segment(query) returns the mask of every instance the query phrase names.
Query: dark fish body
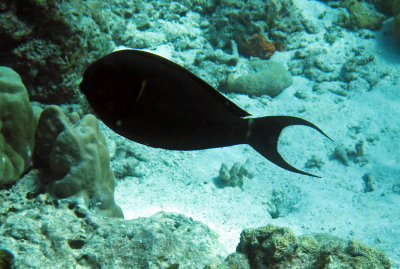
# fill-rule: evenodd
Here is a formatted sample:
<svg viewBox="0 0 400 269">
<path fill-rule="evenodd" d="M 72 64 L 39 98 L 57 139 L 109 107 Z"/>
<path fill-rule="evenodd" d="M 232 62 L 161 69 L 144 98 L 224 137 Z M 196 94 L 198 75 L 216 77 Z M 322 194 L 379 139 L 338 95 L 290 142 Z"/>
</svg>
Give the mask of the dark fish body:
<svg viewBox="0 0 400 269">
<path fill-rule="evenodd" d="M 228 146 L 239 144 L 249 144 L 267 159 L 288 170 L 302 174 L 311 175 L 295 168 L 286 163 L 277 151 L 277 142 L 282 129 L 290 125 L 307 125 L 324 134 L 320 129 L 311 123 L 299 118 L 287 116 L 273 116 L 258 118 L 249 118 L 250 114 L 240 108 L 225 97 L 208 84 L 186 69 L 160 56 L 140 50 L 121 50 L 110 54 L 98 60 L 89 66 L 85 72 L 80 87 L 94 111 L 105 124 L 119 134 L 129 139 L 149 146 L 173 150 L 195 150 Z"/>
<path fill-rule="evenodd" d="M 12 252 L 7 249 L 3 248 L 0 248 L 0 269 L 10 269 L 14 268 L 14 256 Z"/>
</svg>

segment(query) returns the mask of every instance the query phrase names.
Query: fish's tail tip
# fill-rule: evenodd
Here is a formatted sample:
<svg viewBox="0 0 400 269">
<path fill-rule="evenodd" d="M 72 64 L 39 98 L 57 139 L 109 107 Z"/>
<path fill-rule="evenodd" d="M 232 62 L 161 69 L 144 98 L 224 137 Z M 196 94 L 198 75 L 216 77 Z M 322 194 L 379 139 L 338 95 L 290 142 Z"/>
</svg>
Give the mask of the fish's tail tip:
<svg viewBox="0 0 400 269">
<path fill-rule="evenodd" d="M 304 125 L 313 128 L 332 141 L 334 141 L 318 127 L 310 122 L 300 118 L 289 116 L 268 116 L 266 117 L 254 119 L 251 124 L 253 129 L 249 136 L 248 143 L 251 146 L 264 157 L 276 165 L 286 170 L 296 173 L 317 178 L 321 178 L 320 176 L 305 172 L 294 167 L 285 161 L 278 151 L 278 140 L 281 133 L 284 128 L 293 125 Z"/>
<path fill-rule="evenodd" d="M 320 176 L 309 173 L 301 171 L 304 173 L 301 173 L 301 174 L 312 177 L 317 178 L 323 178 Z"/>
</svg>

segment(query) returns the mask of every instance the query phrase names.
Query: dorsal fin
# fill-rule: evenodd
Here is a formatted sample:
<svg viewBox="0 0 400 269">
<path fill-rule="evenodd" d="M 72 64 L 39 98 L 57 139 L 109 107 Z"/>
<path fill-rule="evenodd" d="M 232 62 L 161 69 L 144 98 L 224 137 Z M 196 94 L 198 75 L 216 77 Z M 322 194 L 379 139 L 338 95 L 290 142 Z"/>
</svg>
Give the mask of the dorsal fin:
<svg viewBox="0 0 400 269">
<path fill-rule="evenodd" d="M 114 52 L 114 56 L 120 55 L 123 57 L 128 57 L 134 54 L 141 55 L 153 60 L 159 63 L 162 63 L 174 69 L 178 70 L 198 83 L 204 89 L 206 93 L 210 95 L 219 102 L 223 104 L 227 110 L 236 116 L 241 117 L 252 116 L 244 110 L 228 99 L 214 88 L 206 82 L 185 68 L 161 56 L 148 52 L 142 50 L 130 49 L 122 50 Z"/>
</svg>

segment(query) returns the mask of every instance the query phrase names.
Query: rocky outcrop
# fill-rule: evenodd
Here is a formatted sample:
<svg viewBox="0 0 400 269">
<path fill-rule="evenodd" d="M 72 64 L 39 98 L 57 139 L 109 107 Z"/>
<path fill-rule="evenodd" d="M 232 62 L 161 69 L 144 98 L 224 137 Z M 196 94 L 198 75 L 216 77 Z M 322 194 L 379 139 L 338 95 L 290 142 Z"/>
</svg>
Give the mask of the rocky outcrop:
<svg viewBox="0 0 400 269">
<path fill-rule="evenodd" d="M 2 204 L 0 211 L 0 248 L 6 248 L 14 255 L 14 264 L 16 268 L 136 268 L 166 268 L 173 264 L 179 264 L 180 268 L 203 268 L 207 264 L 217 264 L 221 262 L 224 254 L 215 234 L 205 225 L 179 214 L 161 212 L 149 218 L 141 218 L 128 221 L 116 218 L 107 218 L 95 215 L 71 199 L 56 200 L 48 194 L 42 193 L 37 177 L 38 170 L 34 170 L 21 180 L 9 191 L 0 191 L 0 200 Z"/>
<path fill-rule="evenodd" d="M 122 211 L 115 203 L 114 199 L 115 179 L 109 163 L 109 157 L 104 136 L 99 130 L 97 119 L 92 115 L 87 115 L 74 126 L 73 126 L 60 108 L 56 106 L 51 106 L 42 111 L 39 120 L 35 138 L 35 146 L 34 163 L 36 168 L 48 170 L 43 183 L 48 187 L 49 191 L 60 198 L 75 196 L 82 198 L 85 205 L 100 214 L 110 217 L 123 217 Z"/>
<path fill-rule="evenodd" d="M 35 124 L 32 107 L 29 102 L 27 91 L 18 74 L 10 68 L 1 66 L 0 69 L 0 185 L 11 184 L 18 180 L 22 173 L 27 170 L 31 163 L 34 141 Z"/>
</svg>

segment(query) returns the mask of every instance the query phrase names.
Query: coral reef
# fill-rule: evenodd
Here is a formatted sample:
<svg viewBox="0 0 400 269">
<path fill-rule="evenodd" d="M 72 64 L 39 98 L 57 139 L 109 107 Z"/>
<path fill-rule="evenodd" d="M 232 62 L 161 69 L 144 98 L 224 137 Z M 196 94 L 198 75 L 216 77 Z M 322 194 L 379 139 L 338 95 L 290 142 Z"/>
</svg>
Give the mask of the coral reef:
<svg viewBox="0 0 400 269">
<path fill-rule="evenodd" d="M 388 16 L 392 16 L 393 15 L 392 10 L 393 3 L 397 0 L 366 0 L 369 2 L 374 4 L 379 11 Z"/>
<path fill-rule="evenodd" d="M 14 264 L 16 268 L 53 268 L 56 263 L 60 268 L 69 267 L 96 268 L 168 268 L 172 263 L 184 268 L 226 269 L 237 268 L 249 269 L 258 268 L 390 268 L 390 260 L 382 253 L 356 240 L 347 241 L 321 234 L 296 237 L 290 229 L 270 225 L 256 229 L 243 229 L 237 250 L 223 261 L 224 252 L 222 247 L 218 242 L 217 235 L 206 226 L 180 214 L 161 212 L 149 218 L 140 218 L 127 221 L 116 218 L 106 218 L 93 214 L 80 204 L 70 199 L 57 200 L 42 190 L 38 177 L 40 171 L 33 169 L 8 190 L 0 190 L 0 200 L 3 204 L 0 208 L 0 248 L 8 247 L 6 253 L 0 251 L 0 258 L 10 261 L 9 253 L 13 253 Z"/>
<path fill-rule="evenodd" d="M 56 106 L 50 106 L 41 113 L 38 124 L 35 139 L 35 144 L 34 163 L 36 167 L 50 168 L 51 172 L 46 178 L 47 184 L 50 186 L 50 190 L 58 197 L 63 198 L 77 195 L 83 197 L 87 206 L 96 212 L 105 216 L 112 217 L 123 217 L 122 210 L 115 204 L 114 197 L 115 179 L 109 163 L 109 157 L 104 136 L 99 130 L 97 119 L 92 115 L 86 116 L 73 126 L 69 121 L 60 108 Z"/>
<path fill-rule="evenodd" d="M 145 178 L 149 172 L 148 165 L 149 161 L 154 158 L 146 151 L 146 148 L 144 148 L 140 151 L 137 147 L 132 145 L 130 141 L 120 137 L 115 134 L 107 134 L 109 135 L 113 135 L 113 137 L 106 137 L 108 142 L 108 148 L 110 152 L 111 162 L 111 167 L 117 180 L 122 179 L 128 177 Z"/>
<path fill-rule="evenodd" d="M 259 60 L 250 62 L 250 65 L 253 71 L 248 74 L 239 75 L 238 77 L 234 74 L 228 75 L 226 79 L 220 86 L 221 91 L 232 92 L 258 96 L 267 94 L 272 97 L 276 96 L 293 83 L 293 80 L 291 75 L 282 64 L 271 60 Z"/>
<path fill-rule="evenodd" d="M 296 41 L 295 33 L 303 30 L 308 27 L 307 22 L 300 14 L 291 0 L 275 1 L 260 1 L 256 0 L 246 1 L 241 0 L 237 1 L 223 0 L 217 7 L 209 19 L 211 27 L 208 33 L 208 37 L 214 47 L 221 48 L 229 48 L 232 39 L 238 44 L 245 44 L 248 39 L 255 35 L 262 35 L 264 32 L 272 42 L 280 42 L 286 44 L 285 46 L 290 47 L 297 47 L 298 37 Z M 245 54 L 247 52 L 242 50 L 243 46 L 239 45 L 239 52 Z"/>
<path fill-rule="evenodd" d="M 365 152 L 365 143 L 363 140 L 359 140 L 354 146 L 354 150 L 348 148 L 341 144 L 337 145 L 331 157 L 333 159 L 335 159 L 339 161 L 343 164 L 347 166 L 349 166 L 351 161 L 352 162 L 359 165 L 360 166 L 364 166 L 370 162 Z"/>
<path fill-rule="evenodd" d="M 281 104 L 290 101 L 286 94 L 274 99 L 265 96 L 254 98 L 231 94 L 233 100 L 254 114 L 283 112 L 298 113 L 332 123 L 332 118 L 341 119 L 342 112 L 360 108 L 350 96 L 399 79 L 395 65 L 387 77 L 381 54 L 385 54 L 386 44 L 376 43 L 386 30 L 379 33 L 368 31 L 379 29 L 384 17 L 374 9 L 394 18 L 385 22 L 385 26 L 393 21 L 393 34 L 400 43 L 400 0 L 323 0 L 336 10 L 319 5 L 311 10 L 302 9 L 315 3 L 311 1 L 277 0 L 172 0 L 154 1 L 1 0 L 0 5 L 0 64 L 10 66 L 21 75 L 32 100 L 48 104 L 81 103 L 69 111 L 53 107 L 45 108 L 39 124 L 33 170 L 30 166 L 37 110 L 46 106 L 33 103 L 33 118 L 25 92 L 25 101 L 14 106 L 27 111 L 23 115 L 3 107 L 4 102 L 19 100 L 3 90 L 3 85 L 22 87 L 19 76 L 16 83 L 3 82 L 2 77 L 11 78 L 7 70 L 0 69 L 0 186 L 0 217 L 0 268 L 15 264 L 16 268 L 97 268 L 215 268 L 222 269 L 243 268 L 390 268 L 390 262 L 382 253 L 355 240 L 345 241 L 325 235 L 295 236 L 289 229 L 270 226 L 243 231 L 238 250 L 221 263 L 225 253 L 215 234 L 206 226 L 182 215 L 163 212 L 151 217 L 127 221 L 120 219 L 122 212 L 114 200 L 114 177 L 110 167 L 105 141 L 92 114 L 82 119 L 76 111 L 90 111 L 79 96 L 77 84 L 84 69 L 89 63 L 120 45 L 154 50 L 191 70 L 215 87 L 227 78 L 226 92 L 275 96 L 292 83 L 291 75 L 277 79 L 275 70 L 266 71 L 267 61 L 256 62 L 253 57 L 268 58 L 277 50 L 289 50 L 273 57 L 283 62 L 292 56 L 288 66 L 302 89 L 292 88 L 296 103 L 277 109 Z M 260 188 L 255 192 L 241 191 L 236 188 L 221 190 L 203 181 L 201 170 L 190 161 L 190 153 L 167 153 L 161 157 L 158 150 L 152 151 L 124 141 L 108 140 L 115 176 L 119 179 L 134 177 L 137 188 L 137 206 L 148 209 L 141 201 L 152 184 L 163 176 L 183 185 L 185 189 L 227 194 L 230 208 L 235 205 L 237 191 L 244 196 L 262 193 L 267 197 L 259 197 L 261 213 L 274 221 L 297 222 L 307 230 L 336 228 L 337 234 L 345 235 L 354 233 L 386 250 L 398 259 L 396 235 L 391 222 L 367 217 L 369 213 L 387 220 L 395 219 L 381 203 L 400 196 L 400 183 L 390 178 L 391 174 L 368 173 L 375 168 L 391 170 L 397 159 L 383 160 L 378 168 L 367 153 L 372 154 L 370 141 L 362 136 L 346 133 L 355 140 L 335 148 L 332 157 L 349 166 L 346 171 L 369 165 L 355 173 L 353 181 L 342 180 L 345 173 L 334 170 L 338 162 L 326 163 L 326 170 L 337 172 L 334 180 L 325 181 L 332 186 L 333 196 L 338 190 L 348 193 L 356 211 L 338 206 L 343 215 L 356 212 L 363 215 L 340 226 L 333 224 L 318 214 L 318 209 L 336 215 L 329 205 L 312 209 L 312 217 L 303 223 L 292 214 L 302 208 L 312 195 L 292 184 L 275 184 L 287 180 L 281 177 L 268 181 L 267 189 Z M 222 186 L 241 186 L 251 175 L 244 165 L 235 163 L 231 168 L 222 164 L 216 181 Z M 376 125 L 375 131 L 379 137 L 397 136 L 397 130 L 386 125 L 387 118 L 383 117 L 384 125 Z M 318 168 L 323 165 L 321 158 L 313 156 L 305 166 Z M 203 195 L 189 191 L 192 196 L 204 204 Z M 230 213 L 225 211 L 224 220 L 229 230 Z M 318 117 L 316 108 L 326 105 L 326 109 Z M 163 189 L 154 193 L 169 200 Z M 199 185 L 191 179 L 200 172 Z M 325 35 L 310 35 L 325 28 Z M 385 189 L 380 186 L 382 180 L 389 180 Z M 265 173 L 261 164 L 257 174 Z M 376 91 L 364 95 L 375 97 Z M 348 189 L 349 183 L 358 193 Z M 351 129 L 349 120 L 344 126 Z M 339 13 L 340 20 L 333 23 Z M 213 159 L 214 165 L 222 162 Z M 186 207 L 188 200 L 181 199 Z M 372 223 L 371 229 L 363 229 Z M 170 156 L 178 157 L 176 162 Z"/>
<path fill-rule="evenodd" d="M 76 103 L 80 102 L 77 84 L 84 68 L 88 63 L 110 51 L 118 45 L 140 48 L 154 49 L 167 44 L 177 51 L 202 49 L 200 53 L 212 54 L 215 49 L 224 49 L 227 65 L 237 64 L 237 56 L 231 57 L 239 43 L 238 51 L 244 55 L 268 58 L 274 51 L 273 45 L 261 38 L 265 35 L 281 48 L 284 43 L 286 48 L 298 47 L 300 40 L 295 35 L 306 28 L 307 22 L 300 14 L 291 0 L 277 1 L 213 1 L 145 1 L 141 2 L 105 1 L 86 1 L 82 3 L 75 1 L 6 0 L 0 4 L 0 37 L 2 49 L 0 64 L 11 66 L 23 76 L 30 95 L 31 100 L 49 104 Z M 197 74 L 222 73 L 223 67 L 206 68 L 209 62 L 205 61 Z M 215 87 L 219 80 L 210 75 L 211 82 Z M 221 59 L 212 55 L 207 60 Z M 208 40 L 215 46 L 210 46 Z M 186 65 L 193 65 L 189 61 Z M 208 39 L 203 34 L 207 33 Z"/>
<path fill-rule="evenodd" d="M 298 75 L 302 74 L 308 78 L 317 82 L 337 80 L 340 74 L 338 69 L 334 67 L 334 63 L 328 61 L 329 57 L 326 50 L 322 49 L 306 49 L 296 51 L 289 65 L 289 71 L 294 75 Z"/>
<path fill-rule="evenodd" d="M 392 13 L 395 17 L 396 16 L 400 14 L 400 0 L 393 0 L 392 7 Z"/>
<path fill-rule="evenodd" d="M 348 13 L 342 13 L 338 19 L 337 24 L 342 26 L 351 30 L 365 29 L 376 30 L 380 29 L 384 20 L 385 20 L 385 16 L 377 11 L 374 5 L 363 1 L 351 0 L 344 0 L 338 5 L 344 7 L 345 7 Z"/>
<path fill-rule="evenodd" d="M 302 236 L 297 238 L 290 229 L 270 225 L 256 229 L 246 229 L 241 233 L 240 242 L 237 248 L 237 252 L 245 254 L 248 258 L 251 268 L 303 268 L 307 267 L 318 268 L 378 268 L 387 269 L 391 268 L 391 262 L 383 253 L 364 244 L 359 241 L 354 239 L 347 242 L 343 240 L 323 234 Z"/>
<path fill-rule="evenodd" d="M 245 254 L 238 252 L 236 252 L 229 255 L 222 264 L 219 265 L 213 264 L 208 265 L 202 269 L 251 269 L 248 258 Z"/>
<path fill-rule="evenodd" d="M 361 29 L 379 30 L 387 16 L 394 16 L 393 33 L 396 39 L 400 42 L 400 16 L 400 0 L 369 0 L 365 1 L 349 0 L 343 0 L 339 2 L 333 1 L 323 1 L 334 7 L 340 7 L 345 8 L 346 12 L 341 13 L 336 23 L 341 26 L 355 31 Z"/>
<path fill-rule="evenodd" d="M 31 100 L 49 104 L 54 103 L 58 104 L 67 102 L 71 103 L 78 102 L 77 82 L 87 62 L 92 61 L 111 49 L 111 39 L 90 16 L 98 11 L 91 12 L 88 2 L 68 1 L 14 0 L 5 0 L 0 3 L 0 40 L 1 52 L 0 65 L 6 65 L 11 67 L 15 70 L 24 78 L 24 82 L 28 89 Z M 110 15 L 111 18 L 117 17 Z"/>
<path fill-rule="evenodd" d="M 395 20 L 393 29 L 395 37 L 400 44 L 400 13 L 396 18 Z"/>
<path fill-rule="evenodd" d="M 260 34 L 255 34 L 246 41 L 246 42 L 239 44 L 239 48 L 242 52 L 242 54 L 248 57 L 252 56 L 259 57 L 265 59 L 269 59 L 275 52 L 275 47 L 273 43 L 266 40 L 265 36 Z"/>
<path fill-rule="evenodd" d="M 364 191 L 365 193 L 374 191 L 375 187 L 374 186 L 376 183 L 376 179 L 369 173 L 363 175 L 362 179 L 364 182 Z"/>
<path fill-rule="evenodd" d="M 339 14 L 336 24 L 348 29 L 355 31 L 361 29 L 379 30 L 381 28 L 383 21 L 387 18 L 381 12 L 390 16 L 391 14 L 391 7 L 393 0 L 369 0 L 365 1 L 351 0 L 332 1 L 326 0 L 319 0 L 328 3 L 331 7 L 338 8 L 343 8 Z"/>
<path fill-rule="evenodd" d="M 203 268 L 207 264 L 217 264 L 222 262 L 224 253 L 217 239 L 217 235 L 205 225 L 179 214 L 161 212 L 151 217 L 132 220 L 124 220 L 116 218 L 106 218 L 95 215 L 77 203 L 70 200 L 56 200 L 48 194 L 42 193 L 36 187 L 41 184 L 37 180 L 37 170 L 33 170 L 14 185 L 11 190 L 0 190 L 0 200 L 3 204 L 0 208 L 0 248 L 5 247 L 14 254 L 14 263 L 16 268 L 155 268 L 165 269 L 172 264 L 179 263 L 181 268 Z"/>
<path fill-rule="evenodd" d="M 241 233 L 240 242 L 237 247 L 237 251 L 246 254 L 249 259 L 251 265 L 255 268 L 261 268 L 262 264 L 267 265 L 272 265 L 292 258 L 298 246 L 298 240 L 292 231 L 286 228 L 275 227 L 272 224 L 264 227 L 256 229 L 246 229 Z"/>
<path fill-rule="evenodd" d="M 392 12 L 395 18 L 393 25 L 393 32 L 395 37 L 400 44 L 400 0 L 395 0 L 393 3 L 393 5 Z"/>
<path fill-rule="evenodd" d="M 400 183 L 398 184 L 394 184 L 392 187 L 392 189 L 393 193 L 400 194 Z"/>
<path fill-rule="evenodd" d="M 0 185 L 14 183 L 30 165 L 33 150 L 34 142 L 35 123 L 32 108 L 29 102 L 27 91 L 18 74 L 8 67 L 0 67 Z"/>
<path fill-rule="evenodd" d="M 315 87 L 330 89 L 333 93 L 344 96 L 348 95 L 352 92 L 361 90 L 368 91 L 372 90 L 377 83 L 390 73 L 390 71 L 378 66 L 375 60 L 375 56 L 367 52 L 364 46 L 351 48 L 346 58 L 334 57 L 334 50 L 327 51 L 326 49 L 308 49 L 301 51 L 296 51 L 288 66 L 292 75 L 303 75 L 312 80 L 318 82 L 331 82 L 336 81 L 343 82 L 341 89 L 332 88 L 331 86 L 327 87 L 323 87 L 321 83 Z"/>
<path fill-rule="evenodd" d="M 280 188 L 273 189 L 270 200 L 266 203 L 268 207 L 268 211 L 272 218 L 274 219 L 287 216 L 289 214 L 297 211 L 300 207 L 304 195 L 298 187 L 294 186 L 289 186 L 285 185 Z"/>
<path fill-rule="evenodd" d="M 219 173 L 219 175 L 214 181 L 217 187 L 223 188 L 224 187 L 229 186 L 233 187 L 237 186 L 241 188 L 243 187 L 243 178 L 246 177 L 252 178 L 253 177 L 252 173 L 248 171 L 246 167 L 247 163 L 243 165 L 239 164 L 241 163 L 235 163 L 229 170 L 227 165 L 223 163 L 220 168 Z"/>
</svg>

